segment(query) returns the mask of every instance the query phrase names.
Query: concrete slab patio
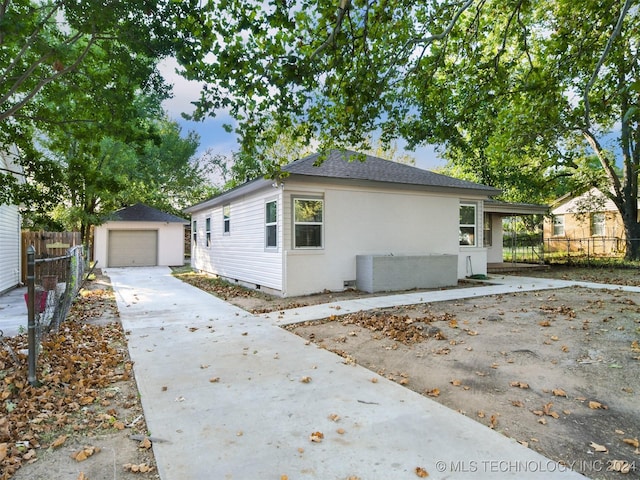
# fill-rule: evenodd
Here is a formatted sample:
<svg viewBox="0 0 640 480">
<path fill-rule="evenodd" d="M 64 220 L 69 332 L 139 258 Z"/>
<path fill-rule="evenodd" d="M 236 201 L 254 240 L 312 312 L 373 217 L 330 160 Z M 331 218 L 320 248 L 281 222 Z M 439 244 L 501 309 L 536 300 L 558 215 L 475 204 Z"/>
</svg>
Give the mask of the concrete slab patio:
<svg viewBox="0 0 640 480">
<path fill-rule="evenodd" d="M 277 326 L 289 313 L 257 317 L 172 277 L 168 267 L 109 269 L 105 273 L 111 277 L 128 343 L 148 427 L 155 440 L 154 448 L 159 474 L 163 480 L 202 479 L 337 479 L 358 478 L 363 480 L 417 478 L 416 468 L 423 468 L 431 478 L 563 478 L 585 478 L 569 468 L 558 464 L 468 418 L 361 367 L 345 363 L 343 358 L 309 343 Z M 340 314 L 355 309 L 375 308 L 391 301 L 415 302 L 416 298 L 392 296 L 341 305 Z M 514 291 L 529 287 L 507 284 L 455 290 L 457 296 L 475 290 L 475 295 Z M 291 313 L 299 319 L 336 312 L 336 304 Z M 443 292 L 421 293 L 420 302 L 439 301 Z M 321 442 L 312 442 L 309 437 L 317 431 L 325 435 Z M 557 284 L 546 282 L 547 288 L 558 288 Z"/>
</svg>

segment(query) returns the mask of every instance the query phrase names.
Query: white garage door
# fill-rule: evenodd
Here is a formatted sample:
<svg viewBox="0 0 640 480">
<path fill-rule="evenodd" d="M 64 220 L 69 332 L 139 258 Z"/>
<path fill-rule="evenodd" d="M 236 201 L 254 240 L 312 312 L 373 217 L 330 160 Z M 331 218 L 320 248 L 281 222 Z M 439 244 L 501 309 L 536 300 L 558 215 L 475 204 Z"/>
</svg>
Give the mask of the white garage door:
<svg viewBox="0 0 640 480">
<path fill-rule="evenodd" d="M 157 242 L 158 232 L 155 230 L 109 230 L 108 258 L 108 267 L 137 266 L 156 266 L 158 257 L 157 252 Z"/>
</svg>

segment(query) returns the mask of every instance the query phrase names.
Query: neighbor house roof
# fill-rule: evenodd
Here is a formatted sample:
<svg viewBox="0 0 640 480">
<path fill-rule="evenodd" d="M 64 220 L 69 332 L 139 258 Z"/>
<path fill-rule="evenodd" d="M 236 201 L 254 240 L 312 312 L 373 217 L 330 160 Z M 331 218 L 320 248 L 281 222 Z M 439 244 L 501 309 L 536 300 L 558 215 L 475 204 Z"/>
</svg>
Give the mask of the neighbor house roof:
<svg viewBox="0 0 640 480">
<path fill-rule="evenodd" d="M 108 221 L 129 221 L 173 223 L 179 223 L 188 224 L 188 221 L 175 215 L 167 213 L 140 203 L 118 210 L 111 215 Z"/>
<path fill-rule="evenodd" d="M 374 156 L 362 154 L 347 150 L 332 150 L 327 153 L 317 153 L 295 161 L 283 167 L 282 170 L 291 174 L 307 176 L 341 179 L 350 179 L 402 184 L 424 186 L 464 189 L 480 191 L 488 195 L 496 195 L 501 192 L 497 189 L 484 185 L 459 179 L 425 170 L 409 165 L 382 159 Z"/>
</svg>

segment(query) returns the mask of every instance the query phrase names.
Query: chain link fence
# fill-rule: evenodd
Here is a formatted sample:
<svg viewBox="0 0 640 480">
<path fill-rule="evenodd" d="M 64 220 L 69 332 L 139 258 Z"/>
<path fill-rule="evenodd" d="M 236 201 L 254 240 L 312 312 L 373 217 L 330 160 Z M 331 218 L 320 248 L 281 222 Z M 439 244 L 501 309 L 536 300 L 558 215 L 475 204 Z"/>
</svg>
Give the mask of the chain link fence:
<svg viewBox="0 0 640 480">
<path fill-rule="evenodd" d="M 67 316 L 73 300 L 77 295 L 84 280 L 85 268 L 84 250 L 82 246 L 76 246 L 69 249 L 66 255 L 50 258 L 36 259 L 34 247 L 27 248 L 27 292 L 26 296 L 28 312 L 29 370 L 29 382 L 33 385 L 37 384 L 35 369 L 42 339 L 49 331 L 56 331 Z"/>
</svg>

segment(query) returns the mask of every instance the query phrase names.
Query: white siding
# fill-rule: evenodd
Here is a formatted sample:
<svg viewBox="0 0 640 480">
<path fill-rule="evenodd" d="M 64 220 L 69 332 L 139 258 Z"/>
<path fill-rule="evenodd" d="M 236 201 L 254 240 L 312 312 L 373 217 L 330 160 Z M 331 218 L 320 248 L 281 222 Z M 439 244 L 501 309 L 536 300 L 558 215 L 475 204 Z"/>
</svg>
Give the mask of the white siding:
<svg viewBox="0 0 640 480">
<path fill-rule="evenodd" d="M 20 282 L 21 272 L 21 220 L 18 207 L 15 205 L 0 205 L 0 293 L 17 286 Z M 15 172 L 21 172 L 22 170 L 20 166 L 14 163 L 17 152 L 10 148 L 10 152 L 0 152 L 0 167 Z M 22 184 L 23 178 L 19 174 L 15 176 Z"/>
<path fill-rule="evenodd" d="M 179 266 L 184 264 L 184 225 L 180 223 L 148 222 L 134 222 L 117 221 L 113 222 L 108 222 L 95 228 L 94 233 L 94 259 L 98 261 L 98 267 L 105 268 L 109 265 L 108 250 L 109 230 L 152 230 L 158 232 L 158 239 L 157 248 L 158 252 L 157 265 L 164 266 Z"/>
<path fill-rule="evenodd" d="M 221 276 L 253 286 L 265 287 L 279 292 L 282 288 L 282 212 L 281 191 L 270 187 L 268 189 L 223 202 L 230 205 L 230 232 L 226 235 L 223 230 L 223 204 L 196 212 L 192 216 L 192 222 L 197 220 L 197 245 L 192 245 L 192 265 L 195 269 Z M 265 249 L 265 202 L 278 200 L 278 249 Z M 211 218 L 211 245 L 207 247 L 205 228 L 207 216 Z"/>
<path fill-rule="evenodd" d="M 618 212 L 618 210 L 614 203 L 609 198 L 605 197 L 603 193 L 594 187 L 589 191 L 577 197 L 571 199 L 565 203 L 557 207 L 551 211 L 552 215 L 572 214 L 581 210 L 580 205 L 590 198 L 590 197 L 604 200 L 604 208 L 598 208 L 597 211 L 606 212 Z"/>
<path fill-rule="evenodd" d="M 0 205 L 0 293 L 14 287 L 20 283 L 20 267 L 21 263 L 20 254 L 20 217 L 18 207 L 13 205 Z"/>
</svg>

